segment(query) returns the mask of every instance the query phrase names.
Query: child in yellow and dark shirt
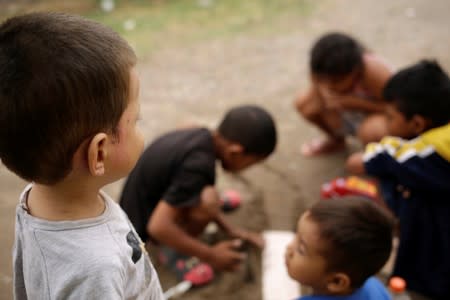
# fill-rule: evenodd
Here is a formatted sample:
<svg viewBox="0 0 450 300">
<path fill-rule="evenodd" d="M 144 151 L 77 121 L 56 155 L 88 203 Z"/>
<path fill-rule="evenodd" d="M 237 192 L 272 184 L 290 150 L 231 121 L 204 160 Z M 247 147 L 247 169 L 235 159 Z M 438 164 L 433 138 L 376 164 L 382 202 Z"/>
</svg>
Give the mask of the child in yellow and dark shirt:
<svg viewBox="0 0 450 300">
<path fill-rule="evenodd" d="M 384 98 L 390 102 L 387 111 L 389 132 L 392 136 L 386 137 L 379 143 L 368 144 L 364 153 L 357 153 L 348 158 L 347 167 L 354 173 L 365 173 L 378 178 L 385 202 L 393 211 L 400 220 L 400 243 L 393 274 L 405 278 L 409 289 L 434 299 L 450 299 L 450 183 L 450 79 L 437 63 L 432 61 L 422 61 L 399 72 L 390 79 L 384 91 Z"/>
</svg>

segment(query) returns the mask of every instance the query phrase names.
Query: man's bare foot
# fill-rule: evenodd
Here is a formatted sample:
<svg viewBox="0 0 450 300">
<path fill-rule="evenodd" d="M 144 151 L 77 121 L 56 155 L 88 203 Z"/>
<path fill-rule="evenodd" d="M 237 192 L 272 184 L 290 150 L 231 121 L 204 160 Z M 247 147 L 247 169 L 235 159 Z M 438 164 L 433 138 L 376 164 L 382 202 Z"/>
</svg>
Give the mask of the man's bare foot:
<svg viewBox="0 0 450 300">
<path fill-rule="evenodd" d="M 301 152 L 303 156 L 308 157 L 316 156 L 324 154 L 328 154 L 339 151 L 345 148 L 345 140 L 343 139 L 318 138 L 317 138 L 305 143 L 301 147 Z"/>
</svg>

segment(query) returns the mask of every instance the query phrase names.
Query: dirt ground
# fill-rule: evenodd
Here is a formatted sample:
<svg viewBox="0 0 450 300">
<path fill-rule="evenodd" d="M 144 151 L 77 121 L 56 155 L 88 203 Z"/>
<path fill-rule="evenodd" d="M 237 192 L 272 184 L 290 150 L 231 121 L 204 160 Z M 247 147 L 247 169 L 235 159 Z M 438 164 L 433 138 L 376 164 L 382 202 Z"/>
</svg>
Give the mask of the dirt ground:
<svg viewBox="0 0 450 300">
<path fill-rule="evenodd" d="M 148 142 L 161 133 L 171 129 L 180 124 L 194 122 L 214 127 L 227 109 L 238 104 L 249 103 L 258 104 L 268 109 L 276 119 L 280 138 L 276 153 L 265 162 L 244 172 L 239 177 L 219 172 L 219 188 L 234 187 L 243 193 L 245 200 L 244 207 L 229 217 L 237 224 L 257 230 L 270 229 L 293 230 L 296 219 L 305 208 L 317 199 L 320 183 L 344 173 L 343 162 L 348 151 L 321 158 L 307 159 L 300 156 L 299 149 L 301 143 L 319 134 L 318 130 L 301 120 L 293 109 L 292 102 L 298 91 L 307 86 L 307 53 L 313 41 L 321 34 L 329 30 L 343 30 L 357 37 L 370 48 L 384 57 L 397 68 L 411 64 L 422 58 L 435 58 L 450 72 L 450 20 L 448 16 L 450 2 L 446 0 L 379 0 L 375 2 L 368 0 L 324 0 L 315 2 L 313 12 L 307 17 L 286 21 L 283 29 L 269 35 L 257 35 L 245 34 L 201 42 L 186 47 L 163 49 L 157 52 L 139 66 L 141 74 L 141 101 L 144 131 Z M 25 184 L 0 164 L 0 299 L 12 299 L 11 251 L 14 232 L 14 213 L 19 194 Z M 182 299 L 261 299 L 261 277 L 260 254 L 252 250 L 247 268 L 237 273 L 218 275 L 214 283 L 206 287 L 188 292 Z M 175 279 L 156 263 L 164 290 L 175 283 Z M 107 191 L 114 197 L 118 197 L 123 180 L 106 187 Z"/>
</svg>

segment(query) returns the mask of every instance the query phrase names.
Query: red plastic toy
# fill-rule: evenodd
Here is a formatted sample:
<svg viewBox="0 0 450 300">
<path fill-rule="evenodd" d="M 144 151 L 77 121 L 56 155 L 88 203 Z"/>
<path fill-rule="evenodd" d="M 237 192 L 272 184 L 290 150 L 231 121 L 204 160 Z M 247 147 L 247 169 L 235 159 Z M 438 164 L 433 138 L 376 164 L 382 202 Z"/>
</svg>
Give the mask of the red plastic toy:
<svg viewBox="0 0 450 300">
<path fill-rule="evenodd" d="M 212 281 L 214 277 L 214 272 L 211 266 L 205 263 L 200 263 L 194 267 L 188 272 L 184 275 L 184 280 L 191 282 L 193 286 L 199 286 L 204 285 Z"/>
<path fill-rule="evenodd" d="M 371 181 L 359 177 L 353 176 L 347 177 L 339 177 L 329 182 L 323 184 L 321 188 L 321 198 L 326 199 L 336 198 L 349 195 L 353 195 L 362 196 L 374 200 L 378 200 L 378 189 L 375 183 Z"/>
<path fill-rule="evenodd" d="M 197 263 L 193 261 L 196 259 L 189 261 L 191 260 L 183 261 L 181 260 L 177 261 L 177 268 L 185 269 L 187 267 L 191 269 L 183 275 L 183 281 L 172 287 L 167 290 L 164 294 L 164 299 L 170 299 L 179 296 L 184 293 L 188 291 L 193 286 L 199 287 L 207 284 L 213 280 L 214 276 L 214 272 L 211 266 L 205 263 L 197 262 Z M 195 263 L 195 266 L 186 266 L 183 264 L 190 264 Z"/>
</svg>

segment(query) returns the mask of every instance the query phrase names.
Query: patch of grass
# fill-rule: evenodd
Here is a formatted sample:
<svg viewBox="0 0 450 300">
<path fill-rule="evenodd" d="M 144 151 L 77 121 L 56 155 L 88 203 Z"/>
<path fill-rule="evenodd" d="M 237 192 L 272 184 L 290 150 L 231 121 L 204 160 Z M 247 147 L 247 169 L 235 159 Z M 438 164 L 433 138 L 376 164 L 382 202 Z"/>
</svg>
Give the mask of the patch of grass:
<svg viewBox="0 0 450 300">
<path fill-rule="evenodd" d="M 100 9 L 100 0 L 59 1 L 53 0 L 30 1 L 26 1 L 16 5 L 14 9 L 4 10 L 0 4 L 0 11 L 9 11 L 9 15 L 30 11 L 43 10 L 54 10 L 78 13 L 108 25 L 125 37 L 136 50 L 139 57 L 144 57 L 156 49 L 166 46 L 188 44 L 200 40 L 228 36 L 250 31 L 257 33 L 264 33 L 273 31 L 282 20 L 289 19 L 302 18 L 311 12 L 314 3 L 310 0 L 143 0 L 115 1 L 116 7 L 112 12 L 105 12 Z M 0 12 L 0 18 L 8 15 Z"/>
</svg>

